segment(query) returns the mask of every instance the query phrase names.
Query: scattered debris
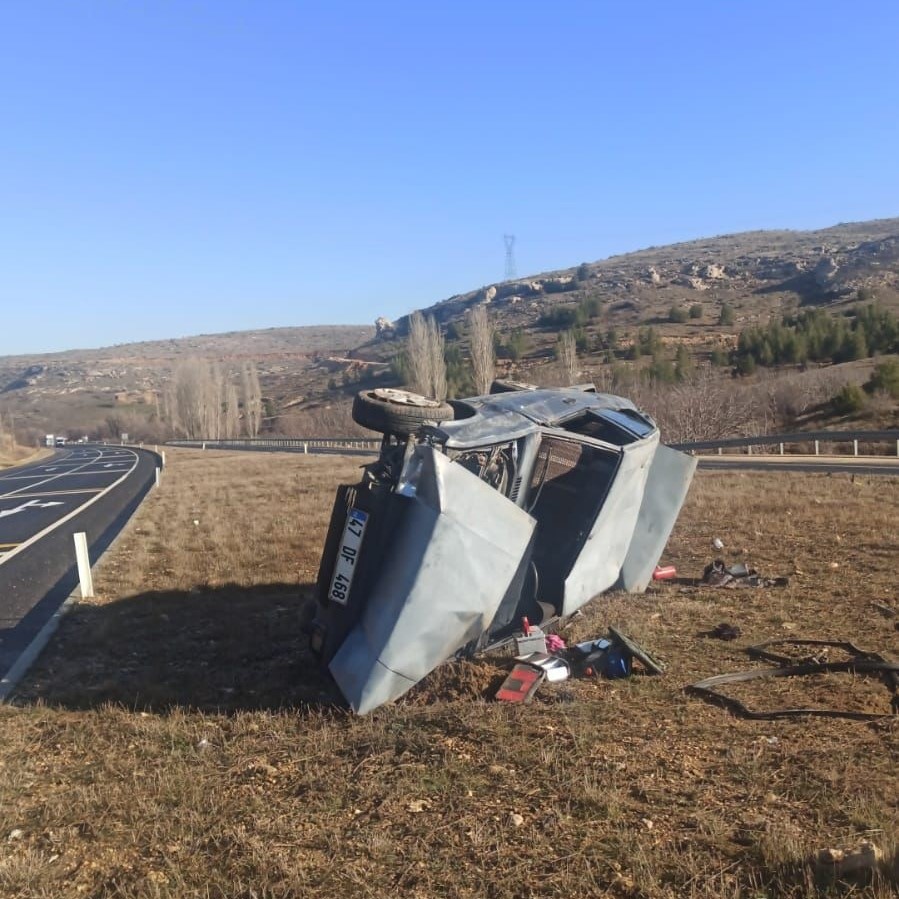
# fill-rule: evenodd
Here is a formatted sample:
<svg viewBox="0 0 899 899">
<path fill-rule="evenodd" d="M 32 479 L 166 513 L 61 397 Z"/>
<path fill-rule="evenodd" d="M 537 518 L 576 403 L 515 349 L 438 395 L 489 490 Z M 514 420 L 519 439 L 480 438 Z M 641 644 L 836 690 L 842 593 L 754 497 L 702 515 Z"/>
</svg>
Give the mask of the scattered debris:
<svg viewBox="0 0 899 899">
<path fill-rule="evenodd" d="M 583 642 L 567 649 L 561 638 L 555 637 L 561 648 L 548 652 L 536 651 L 517 658 L 514 667 L 495 695 L 498 700 L 514 702 L 529 702 L 543 681 L 558 682 L 571 677 L 600 677 L 611 679 L 629 677 L 633 670 L 633 662 L 635 658 L 648 674 L 662 674 L 666 667 L 637 643 L 614 627 L 610 627 L 606 637 Z M 546 639 L 548 644 L 554 635 L 548 635 Z"/>
<path fill-rule="evenodd" d="M 724 549 L 724 543 L 717 537 L 715 537 L 712 542 L 712 545 L 714 549 L 720 552 Z"/>
<path fill-rule="evenodd" d="M 899 664 L 888 660 L 878 653 L 861 649 L 846 641 L 776 639 L 746 648 L 751 657 L 775 662 L 779 667 L 757 669 L 713 676 L 687 686 L 684 690 L 727 708 L 745 718 L 764 720 L 801 716 L 829 717 L 873 721 L 899 714 Z M 753 711 L 739 700 L 717 692 L 716 688 L 722 685 L 766 678 L 816 675 L 830 672 L 865 673 L 880 674 L 893 695 L 891 701 L 892 712 L 887 714 L 809 707 L 780 709 L 771 711 Z M 808 646 L 817 647 L 817 652 L 799 659 L 771 651 L 769 647 L 777 645 Z M 828 653 L 831 648 L 839 649 L 851 655 L 848 660 L 828 661 Z"/>
<path fill-rule="evenodd" d="M 848 874 L 874 871 L 883 859 L 883 852 L 876 844 L 869 840 L 862 840 L 857 847 L 846 849 L 823 849 L 818 852 L 815 858 L 815 866 L 819 873 L 828 874 L 837 879 L 841 878 Z"/>
<path fill-rule="evenodd" d="M 754 569 L 749 567 L 743 563 L 739 563 L 729 566 L 720 558 L 715 560 L 705 567 L 701 580 L 702 584 L 707 586 L 732 588 L 741 587 L 773 587 L 788 586 L 789 578 L 783 577 L 769 578 L 763 577 Z"/>
<path fill-rule="evenodd" d="M 722 622 L 717 625 L 703 635 L 727 641 L 738 639 L 741 635 L 741 629 L 737 626 Z"/>
<path fill-rule="evenodd" d="M 546 637 L 546 642 L 547 652 L 554 653 L 560 652 L 566 649 L 566 644 L 563 638 L 556 634 L 548 634 Z"/>
<path fill-rule="evenodd" d="M 526 616 L 523 620 L 523 635 L 515 639 L 516 652 L 517 656 L 523 656 L 533 653 L 547 653 L 547 643 L 546 634 L 538 627 L 530 625 Z"/>
<path fill-rule="evenodd" d="M 666 671 L 666 665 L 654 657 L 646 650 L 625 634 L 614 627 L 609 626 L 609 636 L 640 662 L 649 674 L 660 675 Z"/>
<path fill-rule="evenodd" d="M 519 662 L 541 669 L 547 682 L 557 682 L 567 679 L 570 674 L 570 666 L 563 658 L 543 652 L 538 651 L 519 658 Z"/>
<path fill-rule="evenodd" d="M 523 663 L 517 663 L 496 693 L 496 699 L 503 701 L 525 703 L 530 702 L 545 677 L 545 671 L 531 665 Z"/>
</svg>

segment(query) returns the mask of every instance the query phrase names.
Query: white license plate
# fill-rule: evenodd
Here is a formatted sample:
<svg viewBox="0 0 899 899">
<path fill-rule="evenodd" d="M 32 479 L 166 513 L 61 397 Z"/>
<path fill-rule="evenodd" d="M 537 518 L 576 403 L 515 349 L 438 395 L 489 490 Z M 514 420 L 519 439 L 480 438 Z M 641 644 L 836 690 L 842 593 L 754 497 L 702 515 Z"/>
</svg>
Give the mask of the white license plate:
<svg viewBox="0 0 899 899">
<path fill-rule="evenodd" d="M 328 594 L 329 599 L 341 605 L 347 604 L 356 564 L 369 513 L 353 508 L 349 512 L 337 555 L 337 559 Z"/>
</svg>

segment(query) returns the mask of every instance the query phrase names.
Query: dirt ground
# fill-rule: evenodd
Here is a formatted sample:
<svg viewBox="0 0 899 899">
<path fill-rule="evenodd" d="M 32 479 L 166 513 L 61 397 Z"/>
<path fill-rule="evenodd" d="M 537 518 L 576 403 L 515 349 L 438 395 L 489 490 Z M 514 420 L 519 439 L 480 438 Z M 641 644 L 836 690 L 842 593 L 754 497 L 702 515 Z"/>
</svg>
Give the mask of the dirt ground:
<svg viewBox="0 0 899 899">
<path fill-rule="evenodd" d="M 894 896 L 899 889 L 899 717 L 872 722 L 830 718 L 748 721 L 683 690 L 699 678 L 757 667 L 746 646 L 774 638 L 840 639 L 899 658 L 897 587 L 899 478 L 765 473 L 699 473 L 662 561 L 678 568 L 679 581 L 655 583 L 644 596 L 601 596 L 564 635 L 569 641 L 600 635 L 616 624 L 668 664 L 665 675 L 543 684 L 532 705 L 510 707 L 491 698 L 509 663 L 501 657 L 443 666 L 397 704 L 360 719 L 349 714 L 307 654 L 301 627 L 336 483 L 354 479 L 359 459 L 171 451 L 163 479 L 94 576 L 99 596 L 74 608 L 0 720 L 0 897 L 284 897 L 299 896 L 656 897 Z M 759 710 L 806 705 L 890 713 L 890 692 L 876 676 L 830 674 L 740 685 L 728 691 Z M 691 584 L 716 555 L 789 581 L 780 587 L 714 589 Z M 808 861 L 820 849 L 856 846 L 869 839 L 885 854 L 878 870 L 840 878 Z M 720 622 L 740 628 L 739 638 L 725 642 L 708 634 Z"/>
</svg>

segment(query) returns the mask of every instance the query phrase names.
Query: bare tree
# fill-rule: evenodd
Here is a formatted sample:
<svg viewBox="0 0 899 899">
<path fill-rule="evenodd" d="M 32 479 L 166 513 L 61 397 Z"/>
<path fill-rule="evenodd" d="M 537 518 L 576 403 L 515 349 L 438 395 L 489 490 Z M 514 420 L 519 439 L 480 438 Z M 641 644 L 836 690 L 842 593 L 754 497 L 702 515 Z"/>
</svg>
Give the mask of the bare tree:
<svg viewBox="0 0 899 899">
<path fill-rule="evenodd" d="M 559 337 L 557 356 L 562 375 L 566 386 L 577 382 L 579 374 L 576 341 L 571 331 L 565 331 Z"/>
<path fill-rule="evenodd" d="M 480 395 L 487 394 L 495 377 L 495 361 L 494 328 L 485 305 L 480 305 L 468 311 L 470 342 L 470 350 L 475 392 Z"/>
<path fill-rule="evenodd" d="M 447 375 L 445 353 L 445 344 L 444 337 L 437 322 L 432 316 L 428 318 L 428 339 L 431 379 L 431 385 L 430 396 L 441 401 L 447 397 Z"/>
<path fill-rule="evenodd" d="M 239 405 L 238 392 L 236 387 L 230 380 L 225 387 L 223 416 L 224 415 L 223 437 L 229 439 L 239 436 Z"/>
<path fill-rule="evenodd" d="M 245 430 L 248 437 L 256 437 L 260 430 L 262 415 L 262 402 L 261 389 L 257 370 L 255 364 L 249 363 L 244 368 L 242 374 L 243 402 L 244 408 Z"/>
<path fill-rule="evenodd" d="M 432 316 L 427 318 L 417 311 L 410 316 L 408 346 L 407 350 L 409 365 L 409 383 L 411 388 L 422 395 L 444 399 L 447 391 L 446 378 L 446 364 L 444 352 L 444 339 L 439 326 Z"/>
<path fill-rule="evenodd" d="M 191 439 L 220 439 L 236 430 L 237 400 L 235 387 L 227 381 L 218 365 L 198 358 L 191 358 L 180 364 L 175 370 L 163 393 L 163 406 L 165 418 L 171 431 Z"/>
<path fill-rule="evenodd" d="M 680 442 L 716 439 L 758 433 L 760 428 L 758 403 L 754 391 L 722 377 L 707 366 L 696 372 L 689 381 L 665 388 L 645 385 L 631 392 L 631 397 L 638 406 L 642 406 L 657 420 L 666 442 Z"/>
<path fill-rule="evenodd" d="M 418 311 L 412 313 L 409 319 L 409 333 L 407 350 L 409 367 L 409 386 L 415 391 L 423 395 L 428 395 L 431 388 L 431 376 L 429 330 L 425 317 Z"/>
</svg>

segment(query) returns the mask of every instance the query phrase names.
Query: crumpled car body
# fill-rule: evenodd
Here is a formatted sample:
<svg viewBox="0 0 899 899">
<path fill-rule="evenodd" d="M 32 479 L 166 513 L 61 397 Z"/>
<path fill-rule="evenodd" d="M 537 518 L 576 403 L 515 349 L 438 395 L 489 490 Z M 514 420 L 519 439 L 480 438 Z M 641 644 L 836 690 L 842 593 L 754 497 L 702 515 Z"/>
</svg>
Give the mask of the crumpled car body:
<svg viewBox="0 0 899 899">
<path fill-rule="evenodd" d="M 454 656 L 472 654 L 513 634 L 526 616 L 531 624 L 569 616 L 592 598 L 614 587 L 637 593 L 646 589 L 684 500 L 695 468 L 695 459 L 661 444 L 657 425 L 625 398 L 572 388 L 511 391 L 454 402 L 455 418 L 403 436 L 385 434 L 379 459 L 364 468 L 360 483 L 339 487 L 317 582 L 317 616 L 311 627 L 311 641 L 352 708 L 361 715 L 399 697 L 442 662 Z"/>
</svg>

